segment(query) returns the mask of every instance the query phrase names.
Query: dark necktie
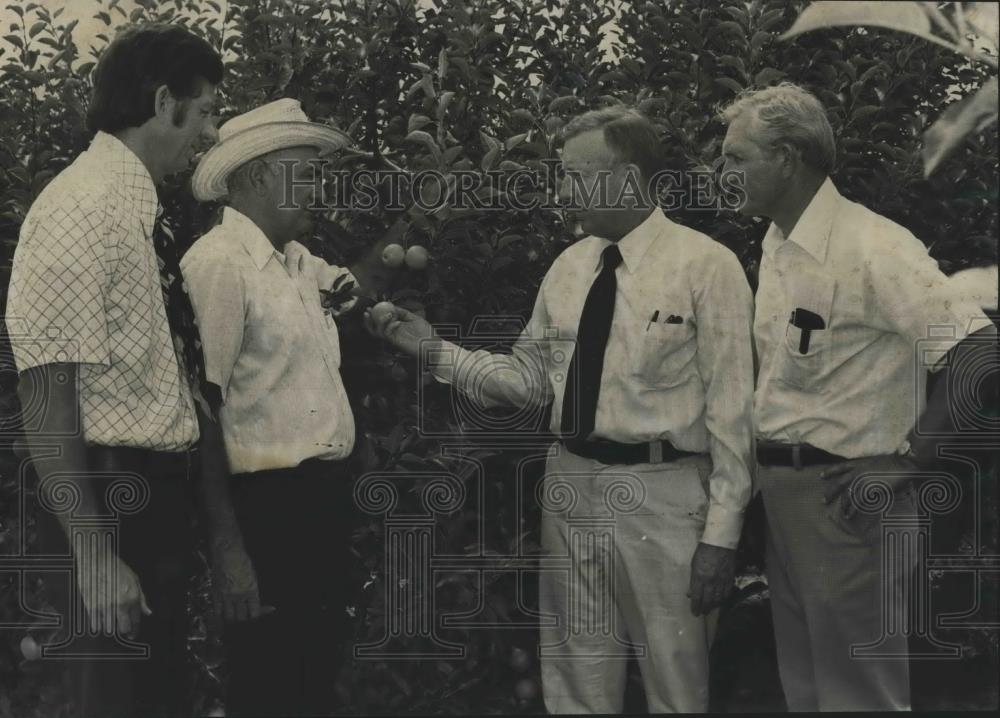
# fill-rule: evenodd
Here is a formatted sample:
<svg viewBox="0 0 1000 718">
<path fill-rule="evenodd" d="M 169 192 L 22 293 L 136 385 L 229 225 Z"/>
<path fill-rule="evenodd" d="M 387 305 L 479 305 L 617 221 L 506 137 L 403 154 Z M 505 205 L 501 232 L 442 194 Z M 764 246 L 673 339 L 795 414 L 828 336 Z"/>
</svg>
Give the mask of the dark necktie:
<svg viewBox="0 0 1000 718">
<path fill-rule="evenodd" d="M 201 405 L 207 416 L 215 416 L 205 400 L 207 385 L 200 336 L 191 302 L 183 283 L 183 279 L 179 264 L 180 254 L 172 231 L 161 210 L 154 225 L 152 236 L 160 273 L 161 285 L 167 318 L 177 355 L 185 372 L 189 387 L 196 401 Z"/>
<path fill-rule="evenodd" d="M 611 328 L 617 284 L 614 270 L 623 262 L 617 244 L 611 244 L 602 252 L 602 268 L 593 283 L 585 300 L 578 328 L 576 349 L 567 372 L 561 419 L 561 432 L 564 438 L 577 438 L 585 441 L 594 428 L 606 347 Z"/>
</svg>

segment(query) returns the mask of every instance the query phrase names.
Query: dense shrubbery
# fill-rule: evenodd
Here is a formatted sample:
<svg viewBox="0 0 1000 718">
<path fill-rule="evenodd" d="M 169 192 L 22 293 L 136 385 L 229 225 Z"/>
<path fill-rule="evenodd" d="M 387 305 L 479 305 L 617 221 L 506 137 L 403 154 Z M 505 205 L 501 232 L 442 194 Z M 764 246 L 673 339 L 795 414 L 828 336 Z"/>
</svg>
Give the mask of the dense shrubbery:
<svg viewBox="0 0 1000 718">
<path fill-rule="evenodd" d="M 984 83 L 986 71 L 947 50 L 895 32 L 853 29 L 814 32 L 783 43 L 776 36 L 790 27 L 803 3 L 720 0 L 626 3 L 615 12 L 599 0 L 439 2 L 428 9 L 405 0 L 329 3 L 304 0 L 229 0 L 224 9 L 210 0 L 138 0 L 139 8 L 127 14 L 115 0 L 102 0 L 94 6 L 112 34 L 119 24 L 157 19 L 188 24 L 224 51 L 227 64 L 223 118 L 277 97 L 299 97 L 312 119 L 337 124 L 376 158 L 344 158 L 344 167 L 384 166 L 383 158 L 406 169 L 513 171 L 554 158 L 557 130 L 577 111 L 612 103 L 635 104 L 655 119 L 674 168 L 712 167 L 724 134 L 715 112 L 743 88 L 793 80 L 815 91 L 829 109 L 839 145 L 835 178 L 842 192 L 907 226 L 927 244 L 946 272 L 996 261 L 998 171 L 996 134 L 970 138 L 928 181 L 922 177 L 919 146 L 922 131 L 957 94 Z M 492 332 L 511 332 L 512 323 L 496 316 L 527 317 L 538 282 L 553 257 L 573 239 L 554 212 L 423 211 L 412 205 L 401 211 L 341 212 L 326 218 L 313 250 L 356 267 L 371 289 L 426 312 L 429 319 Z M 358 462 L 363 470 L 395 473 L 401 510 L 418 510 L 419 493 L 429 480 L 415 472 L 449 470 L 467 482 L 470 507 L 481 500 L 485 513 L 462 507 L 436 523 L 437 550 L 443 554 L 530 554 L 537 549 L 537 513 L 532 486 L 538 466 L 526 472 L 522 506 L 516 507 L 515 468 L 526 453 L 477 445 L 475 437 L 448 454 L 416 429 L 421 422 L 464 436 L 447 390 L 416 375 L 414 364 L 373 343 L 349 320 L 344 322 L 345 376 L 359 424 Z M 0 59 L 0 243 L 0 300 L 5 301 L 10 259 L 25 212 L 43 185 L 89 143 L 83 120 L 93 59 L 74 45 L 71 26 L 35 3 L 15 3 L 8 51 Z M 480 610 L 477 617 L 500 627 L 484 630 L 447 629 L 441 636 L 468 646 L 464 660 L 362 661 L 341 681 L 347 701 L 359 711 L 489 711 L 540 707 L 526 686 L 521 700 L 511 694 L 518 673 L 509 665 L 512 646 L 534 649 L 532 629 L 504 630 L 520 617 L 511 574 L 496 574 L 480 586 L 468 572 L 439 575 L 436 613 Z M 382 519 L 367 516 L 357 532 L 358 638 L 376 641 L 384 632 Z M 715 237 L 738 253 L 753 280 L 764 225 L 725 213 L 681 210 L 674 217 Z M 195 206 L 181 177 L 164 195 L 179 238 L 192 242 L 212 220 L 213 208 Z M 433 257 L 427 272 L 387 272 L 377 260 L 388 241 L 423 244 Z M 8 454 L 0 481 L 0 551 L 17 535 L 15 460 Z M 217 695 L 218 664 L 209 642 L 194 641 L 204 680 L 199 702 Z M 0 575 L 0 621 L 16 620 L 18 583 Z M 10 361 L 4 351 L 3 417 L 16 417 Z M 13 668 L 14 631 L 0 646 L 0 682 Z M 195 609 L 195 639 L 211 638 L 200 602 Z M 973 651 L 986 651 L 983 635 L 970 633 L 963 639 Z M 602 28 L 615 18 L 613 41 L 602 44 Z M 23 689 L 21 715 L 36 699 Z M 521 594 L 531 609 L 535 592 L 529 584 Z M 755 561 L 751 540 L 746 563 Z"/>
</svg>

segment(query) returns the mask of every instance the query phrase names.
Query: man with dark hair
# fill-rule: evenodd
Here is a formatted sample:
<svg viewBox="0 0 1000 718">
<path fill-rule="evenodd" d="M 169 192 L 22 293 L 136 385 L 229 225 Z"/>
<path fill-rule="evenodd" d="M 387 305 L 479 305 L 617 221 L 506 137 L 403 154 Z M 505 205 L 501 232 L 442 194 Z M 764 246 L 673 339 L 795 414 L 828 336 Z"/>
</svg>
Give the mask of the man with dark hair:
<svg viewBox="0 0 1000 718">
<path fill-rule="evenodd" d="M 728 128 L 723 147 L 725 170 L 741 176 L 744 199 L 740 213 L 773 220 L 763 241 L 753 334 L 760 363 L 754 403 L 758 482 L 767 515 L 766 563 L 781 679 L 789 710 L 797 712 L 910 709 L 906 624 L 910 621 L 904 589 L 915 566 L 892 546 L 919 540 L 911 533 L 883 534 L 883 523 L 898 533 L 915 512 L 912 484 L 938 457 L 935 440 L 916 431 L 924 366 L 941 374 L 920 425 L 960 415 L 963 407 L 949 406 L 949 389 L 971 365 L 995 356 L 996 332 L 980 308 L 952 289 L 923 244 L 905 228 L 842 196 L 830 178 L 834 168 L 835 138 L 824 107 L 810 92 L 789 82 L 744 94 L 722 112 Z M 986 368 L 969 392 L 989 382 L 989 363 Z M 912 595 L 910 605 L 928 598 Z"/>
<path fill-rule="evenodd" d="M 531 319 L 509 355 L 469 351 L 437 337 L 424 319 L 397 307 L 383 317 L 367 315 L 369 329 L 410 354 L 423 353 L 433 374 L 487 406 L 552 404 L 551 429 L 560 437 L 548 454 L 542 495 L 573 495 L 572 508 L 543 501 L 542 544 L 549 557 L 570 559 L 569 570 L 543 570 L 539 576 L 541 610 L 552 619 L 541 624 L 544 704 L 551 713 L 620 712 L 623 707 L 627 659 L 636 647 L 650 712 L 704 712 L 708 706 L 708 660 L 716 612 L 734 581 L 735 552 L 750 491 L 752 360 L 750 344 L 752 295 L 736 255 L 705 235 L 671 222 L 649 195 L 650 172 L 658 172 L 659 139 L 647 118 L 623 107 L 585 113 L 567 126 L 562 158 L 566 177 L 559 191 L 586 236 L 560 255 L 543 279 Z M 613 521 L 613 535 L 605 540 L 597 530 Z M 598 522 L 593 532 L 581 534 L 581 522 Z"/>
<path fill-rule="evenodd" d="M 216 88 L 223 76 L 222 60 L 210 45 L 178 26 L 150 25 L 127 29 L 112 42 L 98 63 L 89 121 L 96 134 L 89 148 L 51 182 L 35 201 L 23 224 L 13 263 L 7 317 L 23 331 L 11 337 L 23 407 L 31 406 L 38 390 L 46 399 L 39 425 L 27 436 L 33 469 L 41 479 L 39 525 L 47 554 L 72 555 L 75 567 L 63 618 L 67 642 L 46 647 L 47 654 L 66 658 L 77 710 L 88 716 L 185 714 L 186 603 L 191 553 L 188 494 L 199 427 L 195 398 L 200 371 L 192 313 L 180 284 L 177 252 L 168 229 L 162 224 L 156 187 L 166 176 L 186 169 L 197 151 L 216 140 L 213 118 Z"/>
</svg>

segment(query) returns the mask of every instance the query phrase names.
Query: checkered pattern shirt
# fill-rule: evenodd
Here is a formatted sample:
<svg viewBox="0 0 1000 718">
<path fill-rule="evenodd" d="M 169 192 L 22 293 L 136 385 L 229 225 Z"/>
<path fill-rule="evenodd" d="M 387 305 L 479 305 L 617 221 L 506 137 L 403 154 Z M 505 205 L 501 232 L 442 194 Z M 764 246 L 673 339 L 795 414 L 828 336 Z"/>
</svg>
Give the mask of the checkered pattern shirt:
<svg viewBox="0 0 1000 718">
<path fill-rule="evenodd" d="M 174 348 L 163 303 L 157 260 L 151 239 L 158 203 L 154 182 L 140 159 L 115 137 L 99 132 L 88 149 L 44 189 L 24 220 L 14 257 L 7 311 L 14 356 L 19 373 L 33 367 L 62 362 L 78 364 L 80 406 L 84 439 L 90 444 L 176 451 L 190 447 L 199 437 L 193 400 Z"/>
</svg>

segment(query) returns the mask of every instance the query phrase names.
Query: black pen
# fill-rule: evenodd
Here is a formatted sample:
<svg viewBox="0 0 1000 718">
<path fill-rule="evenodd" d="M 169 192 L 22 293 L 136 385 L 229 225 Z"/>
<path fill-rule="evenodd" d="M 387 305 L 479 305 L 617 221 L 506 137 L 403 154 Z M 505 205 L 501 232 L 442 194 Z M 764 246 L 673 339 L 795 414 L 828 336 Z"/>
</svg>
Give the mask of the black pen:
<svg viewBox="0 0 1000 718">
<path fill-rule="evenodd" d="M 647 324 L 646 330 L 648 333 L 648 330 L 652 323 L 656 322 L 658 319 L 659 313 L 657 309 L 652 315 L 651 318 Z"/>
</svg>

